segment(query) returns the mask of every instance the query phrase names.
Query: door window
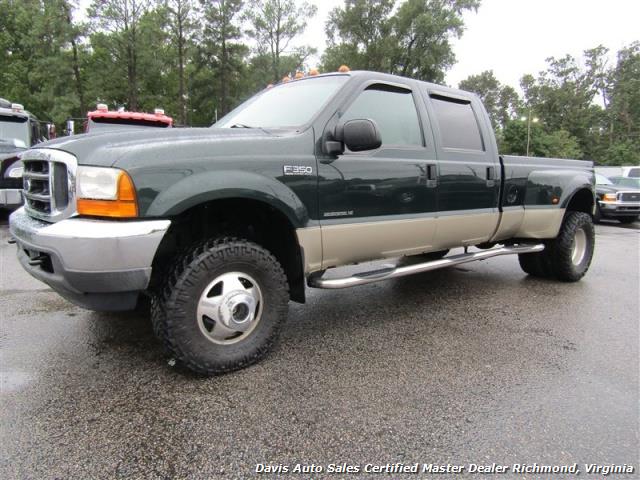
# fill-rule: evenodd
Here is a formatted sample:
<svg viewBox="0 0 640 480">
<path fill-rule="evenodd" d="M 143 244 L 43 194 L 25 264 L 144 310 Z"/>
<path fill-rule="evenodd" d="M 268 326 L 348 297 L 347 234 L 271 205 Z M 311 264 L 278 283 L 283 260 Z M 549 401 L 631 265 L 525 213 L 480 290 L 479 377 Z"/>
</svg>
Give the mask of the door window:
<svg viewBox="0 0 640 480">
<path fill-rule="evenodd" d="M 440 135 L 443 148 L 450 148 L 480 151 L 484 151 L 484 147 L 478 124 L 476 118 L 469 101 L 456 99 L 437 95 L 431 95 L 432 104 L 434 108 L 439 127 Z"/>
<path fill-rule="evenodd" d="M 423 146 L 422 134 L 415 104 L 410 90 L 384 85 L 373 85 L 364 90 L 348 108 L 340 119 L 344 121 L 355 119 L 370 119 L 375 121 L 380 131 L 383 145 L 404 145 Z"/>
</svg>

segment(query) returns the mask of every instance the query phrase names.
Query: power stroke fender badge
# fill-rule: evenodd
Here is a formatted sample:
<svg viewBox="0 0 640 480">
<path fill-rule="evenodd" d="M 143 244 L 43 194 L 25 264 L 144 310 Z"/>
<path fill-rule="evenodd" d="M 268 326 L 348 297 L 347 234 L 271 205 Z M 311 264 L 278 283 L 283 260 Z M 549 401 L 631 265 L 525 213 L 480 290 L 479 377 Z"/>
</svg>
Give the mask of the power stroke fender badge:
<svg viewBox="0 0 640 480">
<path fill-rule="evenodd" d="M 283 168 L 283 172 L 285 176 L 289 176 L 294 175 L 298 176 L 313 175 L 313 169 L 311 166 L 291 165 L 285 165 Z"/>
</svg>

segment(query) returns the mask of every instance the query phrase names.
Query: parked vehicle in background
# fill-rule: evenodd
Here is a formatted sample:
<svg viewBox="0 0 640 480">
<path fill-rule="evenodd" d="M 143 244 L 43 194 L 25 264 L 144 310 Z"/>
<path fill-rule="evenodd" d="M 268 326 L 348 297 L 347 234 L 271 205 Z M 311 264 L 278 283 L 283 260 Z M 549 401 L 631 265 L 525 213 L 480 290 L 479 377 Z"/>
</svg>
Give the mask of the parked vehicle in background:
<svg viewBox="0 0 640 480">
<path fill-rule="evenodd" d="M 640 178 L 616 176 L 617 177 L 609 177 L 609 179 L 616 185 L 627 187 L 634 189 L 640 189 Z"/>
<path fill-rule="evenodd" d="M 25 207 L 11 214 L 10 227 L 23 268 L 70 300 L 94 311 L 134 309 L 141 292 L 151 295 L 153 328 L 172 357 L 195 372 L 211 374 L 234 370 L 256 362 L 269 351 L 286 319 L 289 300 L 305 303 L 305 287 L 340 289 L 505 255 L 518 255 L 520 266 L 529 275 L 575 283 L 585 275 L 591 263 L 595 241 L 592 219 L 595 203 L 593 162 L 499 155 L 489 117 L 477 95 L 408 78 L 372 72 L 347 72 L 297 79 L 263 90 L 209 128 L 131 130 L 84 135 L 53 142 L 24 154 L 25 177 L 38 182 L 25 192 Z M 392 264 L 355 274 L 340 268 L 366 261 L 415 255 L 411 265 Z M 69 175 L 70 182 L 56 183 L 59 173 Z M 450 248 L 464 247 L 464 253 L 447 255 Z"/>
<path fill-rule="evenodd" d="M 626 177 L 639 178 L 640 178 L 640 166 L 631 166 L 629 167 L 622 167 L 622 176 Z"/>
<path fill-rule="evenodd" d="M 153 114 L 149 113 L 132 112 L 121 110 L 109 111 L 107 105 L 103 104 L 98 104 L 96 110 L 88 113 L 84 128 L 85 132 L 90 133 L 118 129 L 134 127 L 143 128 L 170 128 L 174 125 L 172 117 L 166 115 L 163 109 L 155 109 Z"/>
<path fill-rule="evenodd" d="M 49 137 L 48 124 L 41 122 L 32 114 L 24 109 L 22 105 L 10 102 L 4 99 L 0 99 L 0 208 L 12 209 L 22 205 L 22 180 L 23 166 L 18 156 L 21 152 Z"/>
<path fill-rule="evenodd" d="M 640 188 L 638 188 L 636 179 L 627 177 L 616 177 L 618 184 L 603 175 L 596 173 L 596 187 L 597 205 L 594 220 L 597 222 L 603 218 L 610 219 L 615 219 L 625 224 L 631 223 L 638 219 L 640 212 Z"/>
<path fill-rule="evenodd" d="M 616 177 L 620 176 L 625 177 L 640 178 L 640 166 L 595 166 L 595 172 L 608 178 Z"/>
</svg>

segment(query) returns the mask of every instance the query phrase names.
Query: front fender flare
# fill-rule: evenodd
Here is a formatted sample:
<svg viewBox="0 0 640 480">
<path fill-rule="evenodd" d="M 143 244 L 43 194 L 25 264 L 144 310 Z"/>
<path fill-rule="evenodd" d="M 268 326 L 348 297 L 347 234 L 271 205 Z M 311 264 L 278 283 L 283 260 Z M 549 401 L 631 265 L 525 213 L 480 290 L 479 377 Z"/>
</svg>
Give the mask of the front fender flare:
<svg viewBox="0 0 640 480">
<path fill-rule="evenodd" d="M 296 229 L 307 225 L 309 218 L 308 211 L 297 195 L 284 184 L 274 179 L 252 172 L 228 170 L 229 171 L 212 171 L 191 175 L 182 179 L 157 195 L 147 210 L 146 215 L 156 217 L 168 217 L 178 215 L 190 208 L 206 202 L 224 199 L 239 198 L 260 201 L 266 203 L 283 213 Z"/>
</svg>

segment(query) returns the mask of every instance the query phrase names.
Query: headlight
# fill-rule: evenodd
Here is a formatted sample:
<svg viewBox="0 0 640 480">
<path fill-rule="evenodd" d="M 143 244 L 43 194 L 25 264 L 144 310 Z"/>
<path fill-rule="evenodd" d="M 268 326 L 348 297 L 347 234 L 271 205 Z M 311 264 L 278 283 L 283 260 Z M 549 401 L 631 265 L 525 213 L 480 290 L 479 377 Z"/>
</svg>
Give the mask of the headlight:
<svg viewBox="0 0 640 480">
<path fill-rule="evenodd" d="M 136 217 L 138 213 L 135 189 L 132 180 L 125 171 L 114 168 L 79 166 L 77 170 L 76 182 L 77 202 L 77 210 L 80 215 L 115 217 Z"/>
<path fill-rule="evenodd" d="M 601 198 L 603 202 L 615 202 L 617 199 L 616 194 L 612 193 L 604 193 Z"/>
<path fill-rule="evenodd" d="M 20 178 L 22 177 L 24 172 L 24 168 L 22 164 L 18 163 L 10 168 L 9 169 L 7 176 L 10 178 Z"/>
</svg>

